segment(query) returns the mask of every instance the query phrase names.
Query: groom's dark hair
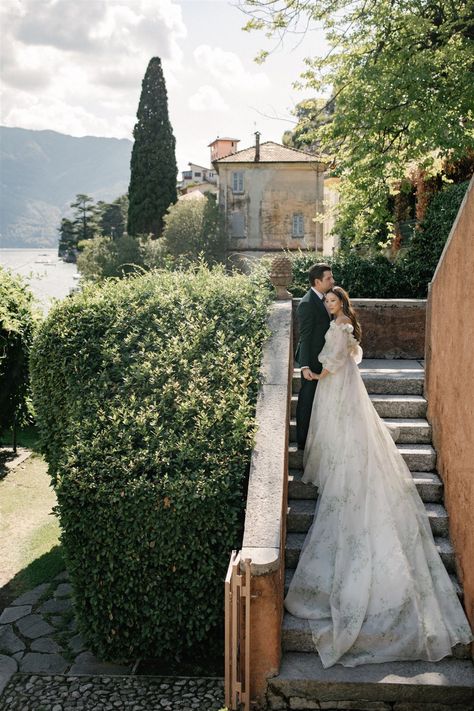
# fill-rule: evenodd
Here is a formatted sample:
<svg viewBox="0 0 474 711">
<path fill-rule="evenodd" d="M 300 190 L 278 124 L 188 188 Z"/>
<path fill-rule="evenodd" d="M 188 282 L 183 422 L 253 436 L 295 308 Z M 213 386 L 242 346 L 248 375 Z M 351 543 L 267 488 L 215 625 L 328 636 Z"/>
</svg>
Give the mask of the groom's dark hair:
<svg viewBox="0 0 474 711">
<path fill-rule="evenodd" d="M 330 265 L 326 263 L 318 263 L 311 266 L 308 272 L 308 276 L 310 285 L 313 286 L 316 279 L 323 280 L 324 272 L 329 271 L 333 271 Z"/>
</svg>

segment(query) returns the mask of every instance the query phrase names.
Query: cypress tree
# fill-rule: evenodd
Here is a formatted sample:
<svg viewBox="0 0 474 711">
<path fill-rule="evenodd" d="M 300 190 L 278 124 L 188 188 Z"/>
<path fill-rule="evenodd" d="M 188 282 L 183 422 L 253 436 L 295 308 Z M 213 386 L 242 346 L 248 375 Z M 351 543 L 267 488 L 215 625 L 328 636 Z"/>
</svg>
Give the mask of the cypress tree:
<svg viewBox="0 0 474 711">
<path fill-rule="evenodd" d="M 163 225 L 163 218 L 169 206 L 177 201 L 176 183 L 177 169 L 175 153 L 175 140 L 168 115 L 167 94 L 160 58 L 154 56 L 149 63 L 142 84 L 142 88 L 137 115 L 137 122 L 134 128 L 134 143 L 131 160 L 131 172 L 129 190 L 129 202 L 127 231 L 130 235 L 147 234 L 152 233 L 155 237 L 160 236 Z"/>
</svg>

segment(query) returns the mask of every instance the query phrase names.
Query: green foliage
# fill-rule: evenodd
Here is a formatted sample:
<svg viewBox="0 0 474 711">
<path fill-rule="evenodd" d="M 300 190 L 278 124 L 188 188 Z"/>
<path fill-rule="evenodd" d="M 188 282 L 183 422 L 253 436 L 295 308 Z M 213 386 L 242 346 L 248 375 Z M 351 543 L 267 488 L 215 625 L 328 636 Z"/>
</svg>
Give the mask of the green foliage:
<svg viewBox="0 0 474 711">
<path fill-rule="evenodd" d="M 282 140 L 283 144 L 289 147 L 312 152 L 316 152 L 319 146 L 316 136 L 318 128 L 324 123 L 331 120 L 334 110 L 334 103 L 328 103 L 326 99 L 318 98 L 314 98 L 301 101 L 296 106 L 293 112 L 297 119 L 297 123 L 294 129 L 285 131 Z"/>
<path fill-rule="evenodd" d="M 308 270 L 313 263 L 324 261 L 331 265 L 336 283 L 346 289 L 352 298 L 391 298 L 408 296 L 403 291 L 405 287 L 403 269 L 391 262 L 382 255 L 371 257 L 364 257 L 353 251 L 348 252 L 341 252 L 333 257 L 322 257 L 319 253 L 304 252 L 294 253 L 289 255 L 293 263 L 293 280 L 289 289 L 294 296 L 302 296 L 309 289 Z"/>
<path fill-rule="evenodd" d="M 207 263 L 223 262 L 225 258 L 226 238 L 215 197 L 208 193 L 203 200 L 180 200 L 170 208 L 165 218 L 165 225 L 163 236 L 167 250 L 174 258 L 183 258 L 187 261 L 196 261 L 201 254 Z"/>
<path fill-rule="evenodd" d="M 91 239 L 99 233 L 98 218 L 98 209 L 94 202 L 93 198 L 85 194 L 78 194 L 75 199 L 70 205 L 74 212 L 74 216 L 73 223 L 78 243 L 82 241 Z"/>
<path fill-rule="evenodd" d="M 403 269 L 405 276 L 407 293 L 415 295 L 426 295 L 428 286 L 432 278 L 469 183 L 465 182 L 446 187 L 443 191 L 434 196 L 428 207 L 425 218 L 419 229 L 415 230 L 410 245 L 406 251 L 397 261 L 397 265 Z"/>
<path fill-rule="evenodd" d="M 340 214 L 346 225 L 353 223 L 360 241 L 370 241 L 390 218 L 387 212 L 387 194 L 394 181 L 403 179 L 409 166 L 436 171 L 436 161 L 443 159 L 455 160 L 462 157 L 474 143 L 474 84 L 472 80 L 473 24 L 472 4 L 466 0 L 436 0 L 396 2 L 385 0 L 370 3 L 360 0 L 312 0 L 303 3 L 292 0 L 243 0 L 243 5 L 253 16 L 246 28 L 265 30 L 278 36 L 288 30 L 301 30 L 315 23 L 324 29 L 330 49 L 324 56 L 307 59 L 302 82 L 314 93 L 331 92 L 334 113 L 331 121 L 317 123 L 318 114 L 313 116 L 314 137 L 330 160 L 335 160 L 337 174 L 342 178 Z"/>
<path fill-rule="evenodd" d="M 98 216 L 99 212 L 98 207 L 90 196 L 83 194 L 77 194 L 75 200 L 69 204 L 73 212 L 73 219 L 63 218 L 59 228 L 59 237 L 58 252 L 59 256 L 70 261 L 75 261 L 79 243 L 92 239 L 99 234 L 100 230 L 98 222 Z"/>
<path fill-rule="evenodd" d="M 166 252 L 163 240 L 154 240 L 145 236 L 137 238 L 124 234 L 122 236 L 114 239 L 103 236 L 96 237 L 83 243 L 82 250 L 77 259 L 78 270 L 86 281 L 100 281 L 107 278 L 116 277 L 121 278 L 139 272 L 157 268 L 164 268 L 170 264 L 170 257 Z"/>
<path fill-rule="evenodd" d="M 129 188 L 128 233 L 135 236 L 139 234 L 152 234 L 156 237 L 161 235 L 163 224 L 163 218 L 170 205 L 176 202 L 177 197 L 176 186 L 177 168 L 175 154 L 175 140 L 168 114 L 167 93 L 160 58 L 154 57 L 150 61 L 142 83 L 142 88 L 134 133 L 135 142 L 132 150 L 130 183 Z"/>
<path fill-rule="evenodd" d="M 99 201 L 97 205 L 99 216 L 99 227 L 102 235 L 111 237 L 113 239 L 122 237 L 125 231 L 128 211 L 128 196 L 124 194 L 111 203 Z"/>
<path fill-rule="evenodd" d="M 399 254 L 398 258 L 392 262 L 382 255 L 364 256 L 353 249 L 341 250 L 333 257 L 322 258 L 318 253 L 301 252 L 289 254 L 293 264 L 293 281 L 289 288 L 294 296 L 302 296 L 309 288 L 307 273 L 310 266 L 319 260 L 331 264 L 336 283 L 344 287 L 353 298 L 427 298 L 428 285 L 432 278 L 469 183 L 465 182 L 449 186 L 435 196 L 429 205 L 425 219 L 419 229 L 415 230 L 409 247 Z"/>
<path fill-rule="evenodd" d="M 238 533 L 244 504 L 242 493 L 251 450 L 259 368 L 269 293 L 254 277 L 226 276 L 221 267 L 210 271 L 202 266 L 190 272 L 151 272 L 136 278 L 90 286 L 54 307 L 37 337 L 31 360 L 34 397 L 42 445 L 56 490 L 65 556 L 75 594 L 80 628 L 94 651 L 105 658 L 174 655 L 203 639 L 222 617 L 222 583 L 231 549 L 239 544 Z"/>
<path fill-rule="evenodd" d="M 58 256 L 69 261 L 75 261 L 75 251 L 77 250 L 78 236 L 73 221 L 67 218 L 62 218 L 59 230 Z"/>
<path fill-rule="evenodd" d="M 28 361 L 34 333 L 35 323 L 35 316 L 33 302 L 33 296 L 21 278 L 0 267 L 0 432 L 16 425 L 26 424 L 29 420 L 28 406 L 29 392 L 29 374 Z"/>
</svg>

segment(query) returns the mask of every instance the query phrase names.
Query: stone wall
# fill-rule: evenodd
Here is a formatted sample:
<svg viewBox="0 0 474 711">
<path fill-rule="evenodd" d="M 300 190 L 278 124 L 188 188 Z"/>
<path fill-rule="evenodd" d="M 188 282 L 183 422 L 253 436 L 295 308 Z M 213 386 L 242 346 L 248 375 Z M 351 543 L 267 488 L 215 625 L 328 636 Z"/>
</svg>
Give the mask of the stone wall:
<svg viewBox="0 0 474 711">
<path fill-rule="evenodd" d="M 456 554 L 459 577 L 464 589 L 466 612 L 474 628 L 474 376 L 474 181 L 473 177 L 452 229 L 432 282 L 428 301 L 426 349 L 426 393 L 428 400 L 428 417 L 433 429 L 433 441 L 438 454 L 438 470 L 444 483 L 445 503 L 450 519 L 450 535 Z"/>
<path fill-rule="evenodd" d="M 381 358 L 424 359 L 425 337 L 426 299 L 352 299 L 353 304 L 362 327 L 362 345 L 365 358 Z M 296 309 L 299 303 L 299 299 L 293 299 L 294 317 L 294 344 L 298 343 L 298 325 L 296 315 Z"/>
</svg>

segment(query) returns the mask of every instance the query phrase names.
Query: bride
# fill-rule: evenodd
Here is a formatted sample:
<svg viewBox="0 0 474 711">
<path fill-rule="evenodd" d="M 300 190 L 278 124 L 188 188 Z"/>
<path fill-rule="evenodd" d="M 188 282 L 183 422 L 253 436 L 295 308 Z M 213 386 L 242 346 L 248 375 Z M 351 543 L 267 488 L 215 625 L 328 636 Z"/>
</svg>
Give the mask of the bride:
<svg viewBox="0 0 474 711">
<path fill-rule="evenodd" d="M 304 456 L 303 482 L 317 485 L 319 495 L 315 518 L 309 531 L 284 604 L 291 614 L 309 621 L 314 642 L 325 668 L 338 662 L 346 666 L 400 660 L 441 660 L 458 643 L 468 644 L 473 638 L 470 627 L 447 572 L 437 552 L 426 512 L 410 473 L 389 432 L 372 405 L 357 366 L 363 356 L 360 346 L 361 331 L 347 293 L 340 287 L 335 287 L 326 294 L 326 305 L 333 317 L 319 359 L 323 366 L 315 396 Z"/>
</svg>

